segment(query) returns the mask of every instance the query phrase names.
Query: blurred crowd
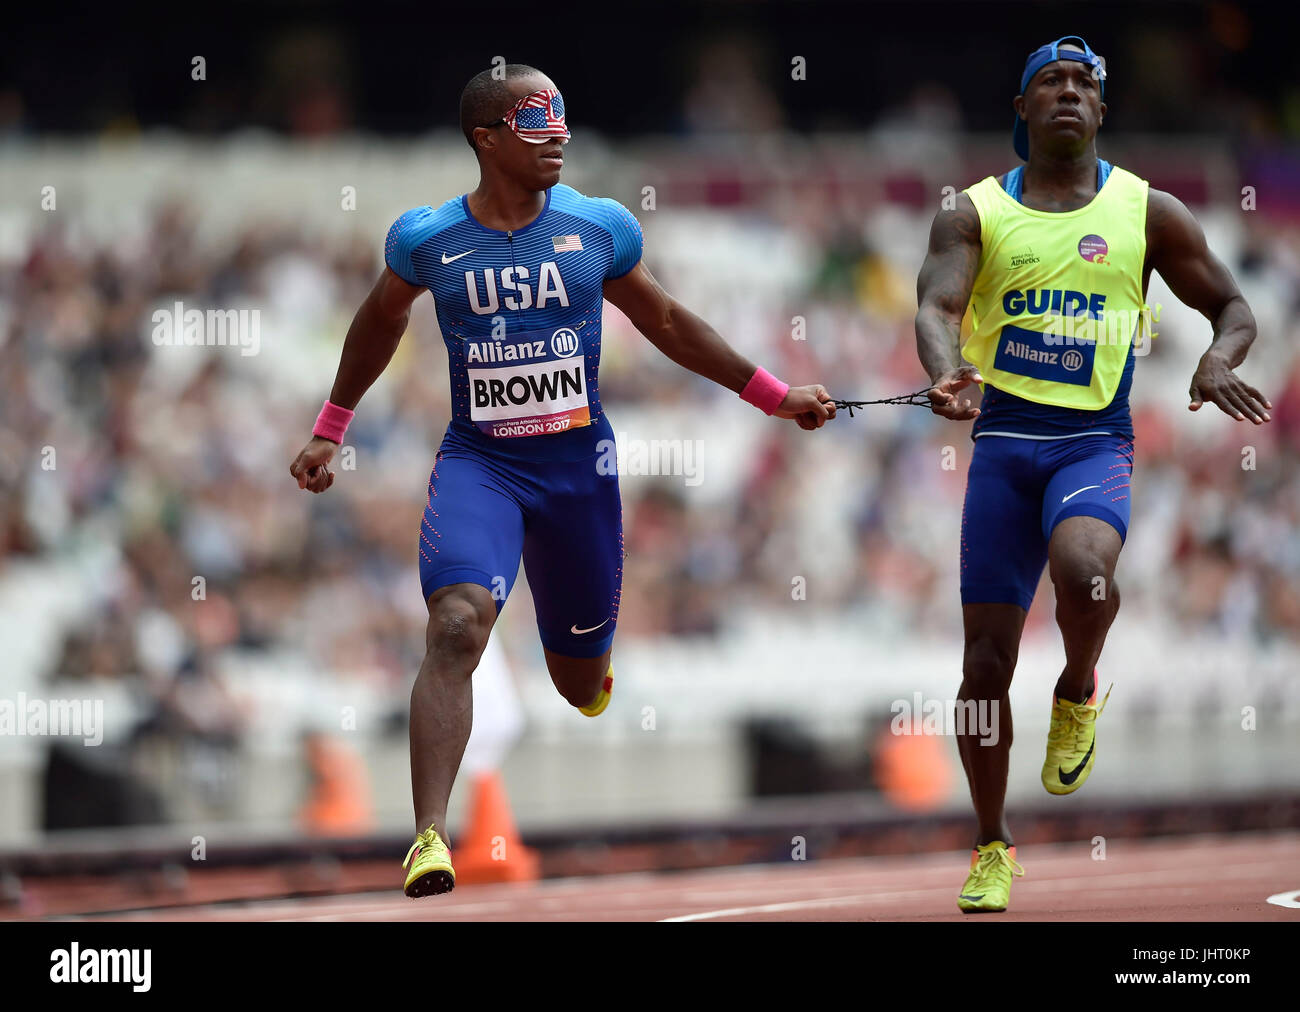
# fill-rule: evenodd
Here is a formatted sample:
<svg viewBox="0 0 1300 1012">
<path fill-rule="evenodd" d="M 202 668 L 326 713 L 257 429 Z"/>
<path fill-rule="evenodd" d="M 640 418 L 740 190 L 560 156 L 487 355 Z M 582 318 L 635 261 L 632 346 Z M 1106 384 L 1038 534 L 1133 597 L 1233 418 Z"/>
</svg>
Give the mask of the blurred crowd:
<svg viewBox="0 0 1300 1012">
<path fill-rule="evenodd" d="M 382 234 L 321 241 L 276 221 L 248 221 L 230 242 L 204 242 L 189 204 L 166 203 L 131 242 L 93 242 L 62 214 L 49 216 L 17 253 L 0 260 L 0 582 L 16 563 L 87 559 L 83 589 L 92 604 L 64 630 L 46 677 L 120 681 L 135 701 L 137 719 L 122 745 L 129 749 L 159 738 L 189 743 L 200 764 L 232 754 L 257 717 L 226 675 L 231 656 L 292 657 L 325 679 L 355 679 L 387 700 L 397 729 L 423 652 L 424 607 L 419 595 L 417 537 L 428 470 L 449 411 L 445 357 L 428 298 L 421 300 L 395 362 L 359 410 L 334 487 L 319 498 L 299 490 L 287 470 L 327 393 L 348 321 L 381 270 Z M 875 408 L 814 435 L 766 418 L 665 361 L 609 307 L 601 395 L 618 432 L 630 418 L 637 438 L 654 437 L 653 419 L 678 414 L 698 419 L 718 475 L 698 490 L 672 476 L 624 481 L 625 564 L 620 637 L 720 637 L 739 610 L 798 622 L 800 605 L 853 622 L 876 620 L 907 636 L 957 636 L 956 555 L 969 433 L 915 408 Z M 1186 385 L 1210 328 L 1167 329 L 1137 371 L 1133 536 L 1119 575 L 1128 609 L 1166 625 L 1264 643 L 1300 640 L 1300 331 L 1290 323 L 1259 336 L 1266 372 L 1246 370 L 1274 401 L 1273 425 L 1249 434 L 1226 418 L 1186 417 Z M 744 333 L 748 353 L 795 382 L 823 381 L 837 396 L 870 397 L 909 392 L 926 385 L 914 352 L 914 243 L 883 249 L 863 224 L 811 213 L 801 218 L 756 208 L 815 254 L 772 312 L 757 321 L 722 280 L 673 259 L 673 244 L 654 245 L 661 223 L 647 224 L 647 261 L 671 290 L 688 289 L 690 306 L 728 336 Z M 1294 321 L 1300 308 L 1300 231 L 1246 220 L 1229 264 L 1265 320 Z M 243 357 L 236 348 L 161 347 L 152 340 L 151 312 L 180 300 L 197 307 L 262 307 L 262 354 Z M 536 653 L 531 611 L 522 589 L 502 616 L 503 636 L 525 658 Z M 1051 621 L 1049 589 L 1036 606 L 1030 634 Z M 805 313 L 809 338 L 792 340 L 790 320 Z M 212 776 L 212 805 L 221 808 L 221 777 Z M 807 577 L 807 602 L 791 589 L 800 575 Z M 909 227 L 923 237 L 927 219 L 918 214 Z"/>
</svg>

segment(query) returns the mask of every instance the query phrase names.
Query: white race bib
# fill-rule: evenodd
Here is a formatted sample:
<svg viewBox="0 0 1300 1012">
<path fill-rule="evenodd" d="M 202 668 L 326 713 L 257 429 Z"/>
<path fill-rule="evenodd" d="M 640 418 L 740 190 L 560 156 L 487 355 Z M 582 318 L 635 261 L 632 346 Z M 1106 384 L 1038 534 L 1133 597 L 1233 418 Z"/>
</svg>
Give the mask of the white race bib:
<svg viewBox="0 0 1300 1012">
<path fill-rule="evenodd" d="M 581 339 L 572 328 L 563 327 L 553 331 L 525 333 L 498 341 L 465 341 L 471 419 L 486 434 L 498 438 L 551 434 L 591 424 L 585 373 L 585 354 Z"/>
</svg>

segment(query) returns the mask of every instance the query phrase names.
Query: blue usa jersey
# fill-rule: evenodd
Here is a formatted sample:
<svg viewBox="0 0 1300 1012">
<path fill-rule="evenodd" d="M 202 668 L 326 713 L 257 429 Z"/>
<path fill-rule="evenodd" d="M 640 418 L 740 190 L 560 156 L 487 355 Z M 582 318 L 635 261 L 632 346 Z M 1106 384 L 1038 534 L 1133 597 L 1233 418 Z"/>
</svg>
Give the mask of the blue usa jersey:
<svg viewBox="0 0 1300 1012">
<path fill-rule="evenodd" d="M 611 198 L 590 198 L 563 184 L 547 190 L 541 215 L 521 229 L 503 232 L 485 227 L 470 212 L 466 195 L 449 201 L 436 209 L 426 205 L 406 212 L 390 227 L 385 248 L 385 263 L 404 281 L 430 289 L 449 358 L 453 415 L 449 433 L 491 453 L 531 460 L 575 460 L 593 453 L 598 441 L 609 437 L 610 429 L 601 409 L 598 387 L 604 281 L 625 275 L 641 260 L 642 230 L 632 213 Z"/>
</svg>

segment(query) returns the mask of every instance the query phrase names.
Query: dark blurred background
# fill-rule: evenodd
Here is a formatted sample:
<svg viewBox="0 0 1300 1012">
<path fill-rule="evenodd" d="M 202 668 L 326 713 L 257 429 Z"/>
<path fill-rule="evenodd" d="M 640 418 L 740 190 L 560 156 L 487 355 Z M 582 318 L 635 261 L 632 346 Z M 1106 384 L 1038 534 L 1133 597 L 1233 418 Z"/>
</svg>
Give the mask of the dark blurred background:
<svg viewBox="0 0 1300 1012">
<path fill-rule="evenodd" d="M 163 126 L 208 135 L 256 126 L 299 137 L 353 130 L 406 136 L 455 125 L 460 86 L 495 56 L 541 66 L 570 97 L 571 116 L 613 138 L 663 133 L 858 130 L 890 117 L 943 116 L 975 132 L 1008 126 L 1020 71 L 1030 49 L 1067 33 L 1081 33 L 1115 68 L 1107 84 L 1111 130 L 1163 133 L 1210 132 L 1243 140 L 1300 138 L 1300 95 L 1287 5 L 1240 2 L 1183 3 L 771 2 L 492 4 L 309 3 L 268 0 L 182 7 L 170 4 L 29 9 L 7 27 L 0 69 L 0 130 L 10 133 L 126 132 Z M 208 87 L 179 87 L 176 68 L 197 54 L 207 58 Z M 790 79 L 791 56 L 808 59 L 807 81 Z"/>
</svg>

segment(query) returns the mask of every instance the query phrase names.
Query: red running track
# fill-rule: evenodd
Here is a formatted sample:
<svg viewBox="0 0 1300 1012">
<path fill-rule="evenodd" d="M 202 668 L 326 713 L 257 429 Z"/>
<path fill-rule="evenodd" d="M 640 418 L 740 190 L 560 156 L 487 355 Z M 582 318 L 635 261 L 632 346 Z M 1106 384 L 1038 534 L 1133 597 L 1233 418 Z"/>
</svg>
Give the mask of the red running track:
<svg viewBox="0 0 1300 1012">
<path fill-rule="evenodd" d="M 749 866 L 684 872 L 627 874 L 511 885 L 466 886 L 442 896 L 409 901 L 398 891 L 400 854 L 394 860 L 393 892 L 173 908 L 104 915 L 109 920 L 188 921 L 648 921 L 652 920 L 919 921 L 965 920 L 975 922 L 1012 920 L 1069 921 L 1215 921 L 1300 920 L 1300 909 L 1267 902 L 1269 896 L 1300 891 L 1300 830 L 1267 834 L 1108 841 L 1105 860 L 1093 860 L 1091 842 L 1024 847 L 1017 854 L 1028 875 L 1015 881 L 1008 913 L 967 917 L 956 909 L 956 896 L 964 880 L 969 857 L 953 853 Z"/>
</svg>

